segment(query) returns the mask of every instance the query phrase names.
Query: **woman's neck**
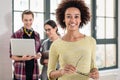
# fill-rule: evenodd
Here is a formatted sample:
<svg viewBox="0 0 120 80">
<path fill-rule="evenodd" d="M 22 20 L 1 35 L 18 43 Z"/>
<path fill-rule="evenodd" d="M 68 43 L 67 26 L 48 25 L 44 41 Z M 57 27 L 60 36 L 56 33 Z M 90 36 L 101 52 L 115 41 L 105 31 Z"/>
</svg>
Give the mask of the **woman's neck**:
<svg viewBox="0 0 120 80">
<path fill-rule="evenodd" d="M 79 32 L 69 32 L 65 34 L 62 39 L 66 41 L 70 41 L 73 42 L 79 40 L 80 40 L 80 39 L 85 37 L 85 35 Z"/>
</svg>

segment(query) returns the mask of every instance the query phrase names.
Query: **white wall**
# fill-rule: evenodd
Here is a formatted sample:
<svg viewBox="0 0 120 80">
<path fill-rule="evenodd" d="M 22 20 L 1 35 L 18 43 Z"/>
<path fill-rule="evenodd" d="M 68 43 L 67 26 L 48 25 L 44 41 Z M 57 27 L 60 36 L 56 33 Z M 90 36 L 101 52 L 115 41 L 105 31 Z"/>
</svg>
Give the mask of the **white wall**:
<svg viewBox="0 0 120 80">
<path fill-rule="evenodd" d="M 2 0 L 2 2 L 0 2 L 0 80 L 12 80 L 11 77 L 12 70 L 11 67 L 11 59 L 9 57 L 9 50 L 8 52 L 9 48 L 9 40 L 12 30 L 11 31 L 12 25 L 12 16 L 11 18 L 12 12 L 11 14 L 12 10 L 12 0 Z"/>
<path fill-rule="evenodd" d="M 10 58 L 9 57 L 9 46 L 10 36 L 12 32 L 12 0 L 2 0 L 2 2 L 0 4 L 0 80 L 12 80 L 12 63 Z M 120 75 L 119 77 L 120 73 L 120 68 L 113 70 L 100 71 L 100 80 L 120 80 Z M 119 28 L 119 35 L 118 39 L 119 37 L 119 41 L 118 45 L 119 43 L 119 48 L 117 49 L 120 49 L 120 27 L 117 27 Z M 119 26 L 120 26 L 120 14 L 119 16 Z M 119 68 L 120 66 L 120 57 L 118 61 L 119 63 Z M 120 56 L 120 50 L 119 52 L 119 58 Z M 120 12 L 120 7 L 119 9 L 119 14 Z M 120 1 L 118 0 L 119 2 L 120 5 Z"/>
</svg>

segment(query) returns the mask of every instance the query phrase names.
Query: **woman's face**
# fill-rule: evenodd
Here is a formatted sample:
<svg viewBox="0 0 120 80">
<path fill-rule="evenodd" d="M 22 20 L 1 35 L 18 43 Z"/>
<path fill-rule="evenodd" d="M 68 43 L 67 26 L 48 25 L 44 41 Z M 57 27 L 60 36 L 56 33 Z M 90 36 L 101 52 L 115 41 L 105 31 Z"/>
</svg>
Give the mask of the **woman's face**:
<svg viewBox="0 0 120 80">
<path fill-rule="evenodd" d="M 79 9 L 74 7 L 69 7 L 71 8 L 66 9 L 65 13 L 65 17 L 64 21 L 66 26 L 66 29 L 69 31 L 74 31 L 79 29 L 79 26 L 81 22 L 81 14 Z"/>
<path fill-rule="evenodd" d="M 32 14 L 24 14 L 23 17 L 22 22 L 23 20 L 24 26 L 25 28 L 30 29 L 32 25 L 33 21 L 33 18 Z"/>
<path fill-rule="evenodd" d="M 50 38 L 54 36 L 54 34 L 56 34 L 57 27 L 53 28 L 49 25 L 47 23 L 44 27 L 45 30 L 48 37 Z"/>
</svg>

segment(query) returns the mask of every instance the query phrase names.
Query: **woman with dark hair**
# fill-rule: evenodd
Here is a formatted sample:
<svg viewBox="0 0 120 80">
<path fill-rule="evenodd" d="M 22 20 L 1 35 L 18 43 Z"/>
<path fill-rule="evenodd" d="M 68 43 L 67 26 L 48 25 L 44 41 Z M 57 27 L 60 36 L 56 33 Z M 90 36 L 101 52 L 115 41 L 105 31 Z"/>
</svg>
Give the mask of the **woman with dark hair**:
<svg viewBox="0 0 120 80">
<path fill-rule="evenodd" d="M 53 41 L 54 41 L 59 38 L 60 34 L 59 36 L 58 32 L 57 23 L 56 25 L 55 21 L 51 20 L 48 20 L 44 23 L 44 27 L 47 37 L 48 35 L 48 39 L 45 39 L 42 44 L 42 46 L 40 52 L 41 50 L 42 56 L 40 62 L 43 66 L 41 76 L 40 75 L 41 80 L 48 80 L 47 73 L 48 59 L 49 59 L 48 55 L 49 53 L 49 49 Z"/>
<path fill-rule="evenodd" d="M 89 20 L 90 22 L 90 14 L 89 9 L 86 5 L 84 1 L 85 0 L 62 0 L 60 4 L 59 4 L 57 9 L 56 10 L 56 17 L 58 22 L 61 26 L 62 28 L 66 29 L 66 33 L 64 34 L 62 38 L 60 38 L 53 42 L 50 48 L 49 54 L 48 71 L 48 78 L 51 80 L 56 80 L 54 79 L 58 78 L 58 80 L 89 80 L 89 78 L 98 79 L 99 77 L 99 73 L 96 64 L 96 53 L 95 55 L 96 47 L 96 42 L 94 38 L 93 37 L 82 34 L 78 29 L 84 27 L 82 26 L 88 23 Z M 60 66 L 59 70 L 56 70 L 56 65 L 58 61 Z"/>
</svg>

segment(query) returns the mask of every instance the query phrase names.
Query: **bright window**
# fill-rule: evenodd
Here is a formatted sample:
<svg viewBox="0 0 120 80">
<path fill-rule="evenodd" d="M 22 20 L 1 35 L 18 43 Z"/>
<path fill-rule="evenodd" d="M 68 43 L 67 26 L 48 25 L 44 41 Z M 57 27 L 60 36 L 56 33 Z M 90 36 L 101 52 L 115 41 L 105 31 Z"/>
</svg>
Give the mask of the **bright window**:
<svg viewBox="0 0 120 80">
<path fill-rule="evenodd" d="M 14 23 L 13 28 L 14 26 L 13 30 L 14 32 L 21 28 L 23 25 L 21 17 L 22 12 L 25 10 L 30 10 L 34 12 L 34 21 L 32 26 L 34 30 L 38 32 L 40 34 L 40 38 L 43 39 L 44 37 L 43 27 L 44 21 L 44 3 L 43 5 L 44 1 L 43 3 L 44 0 L 13 0 L 13 25 Z"/>
<path fill-rule="evenodd" d="M 117 46 L 118 48 L 117 41 L 117 26 L 118 28 L 117 23 L 117 0 L 96 0 L 96 17 L 95 15 L 96 19 L 95 34 L 94 38 L 95 37 L 97 41 L 97 64 L 100 69 L 104 69 L 117 68 L 117 58 L 118 60 L 117 56 L 118 52 L 117 54 L 118 51 Z"/>
</svg>

